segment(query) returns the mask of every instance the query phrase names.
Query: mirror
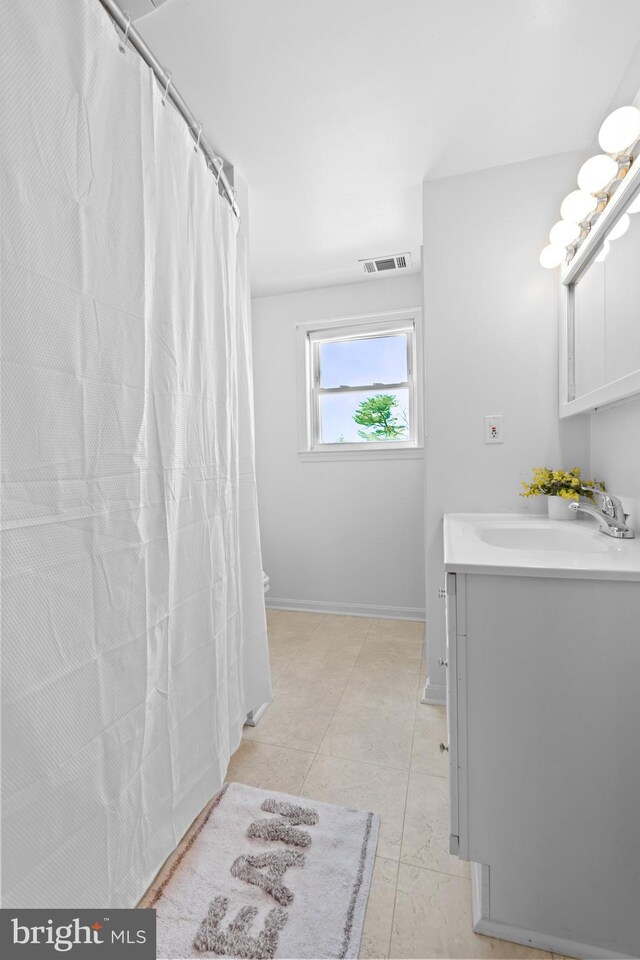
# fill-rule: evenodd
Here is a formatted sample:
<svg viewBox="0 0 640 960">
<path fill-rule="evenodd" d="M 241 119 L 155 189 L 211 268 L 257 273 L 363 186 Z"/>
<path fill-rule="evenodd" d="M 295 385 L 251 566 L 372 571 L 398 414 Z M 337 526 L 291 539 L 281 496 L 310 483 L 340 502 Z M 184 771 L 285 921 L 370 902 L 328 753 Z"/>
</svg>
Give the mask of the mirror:
<svg viewBox="0 0 640 960">
<path fill-rule="evenodd" d="M 581 275 L 574 286 L 573 301 L 574 349 L 574 383 L 576 399 L 640 370 L 640 212 L 626 216 L 630 225 L 623 235 L 600 246 L 600 252 Z"/>
<path fill-rule="evenodd" d="M 599 408 L 640 394 L 640 149 L 628 171 L 574 254 L 561 269 L 559 364 L 560 390 L 559 414 L 561 418 Z"/>
</svg>

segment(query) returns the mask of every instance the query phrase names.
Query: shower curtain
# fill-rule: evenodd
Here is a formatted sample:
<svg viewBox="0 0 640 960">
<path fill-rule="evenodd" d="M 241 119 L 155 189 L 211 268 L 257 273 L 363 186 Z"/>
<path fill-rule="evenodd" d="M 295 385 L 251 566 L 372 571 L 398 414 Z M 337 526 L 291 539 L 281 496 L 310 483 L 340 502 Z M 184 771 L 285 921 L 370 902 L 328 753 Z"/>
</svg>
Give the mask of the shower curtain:
<svg viewBox="0 0 640 960">
<path fill-rule="evenodd" d="M 3 836 L 2 907 L 133 906 L 195 816 L 223 783 L 229 757 L 239 744 L 245 714 L 271 699 L 254 474 L 246 253 L 233 216 L 185 123 L 134 50 L 121 46 L 115 27 L 97 0 L 3 0 L 0 21 L 2 408 L 3 535 L 2 546 L 2 802 Z"/>
</svg>

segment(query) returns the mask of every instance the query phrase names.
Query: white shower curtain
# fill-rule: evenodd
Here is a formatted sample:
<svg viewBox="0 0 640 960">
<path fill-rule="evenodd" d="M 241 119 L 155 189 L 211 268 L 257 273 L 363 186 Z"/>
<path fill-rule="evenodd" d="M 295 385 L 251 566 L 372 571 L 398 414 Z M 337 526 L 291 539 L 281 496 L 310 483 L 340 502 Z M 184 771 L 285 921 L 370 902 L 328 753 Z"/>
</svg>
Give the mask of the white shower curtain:
<svg viewBox="0 0 640 960">
<path fill-rule="evenodd" d="M 271 699 L 254 474 L 245 250 L 236 222 L 184 123 L 134 50 L 121 51 L 115 28 L 97 0 L 3 0 L 0 18 L 1 179 L 2 441 L 3 509 L 2 576 L 2 727 L 3 907 L 133 906 L 196 814 L 221 785 L 247 713 Z"/>
</svg>

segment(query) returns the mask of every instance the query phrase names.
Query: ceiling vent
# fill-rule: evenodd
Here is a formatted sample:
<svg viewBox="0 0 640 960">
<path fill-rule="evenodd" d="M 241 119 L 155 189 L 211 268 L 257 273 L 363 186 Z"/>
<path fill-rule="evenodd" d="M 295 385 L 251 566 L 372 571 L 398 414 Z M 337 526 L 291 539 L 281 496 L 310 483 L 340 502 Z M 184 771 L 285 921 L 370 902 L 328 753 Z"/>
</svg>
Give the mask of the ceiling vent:
<svg viewBox="0 0 640 960">
<path fill-rule="evenodd" d="M 382 273 L 399 270 L 406 270 L 411 268 L 411 256 L 409 252 L 400 254 L 378 258 L 358 260 L 362 266 L 364 273 L 369 274 Z"/>
</svg>

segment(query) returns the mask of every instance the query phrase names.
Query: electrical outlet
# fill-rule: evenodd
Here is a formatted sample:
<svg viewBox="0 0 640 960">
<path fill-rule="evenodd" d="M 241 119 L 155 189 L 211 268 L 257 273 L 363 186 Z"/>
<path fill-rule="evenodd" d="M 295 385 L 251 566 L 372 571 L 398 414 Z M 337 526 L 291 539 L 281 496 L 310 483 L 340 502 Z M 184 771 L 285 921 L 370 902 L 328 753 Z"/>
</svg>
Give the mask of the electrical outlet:
<svg viewBox="0 0 640 960">
<path fill-rule="evenodd" d="M 484 417 L 485 431 L 485 444 L 499 444 L 503 443 L 503 420 L 502 415 L 488 415 Z"/>
</svg>

